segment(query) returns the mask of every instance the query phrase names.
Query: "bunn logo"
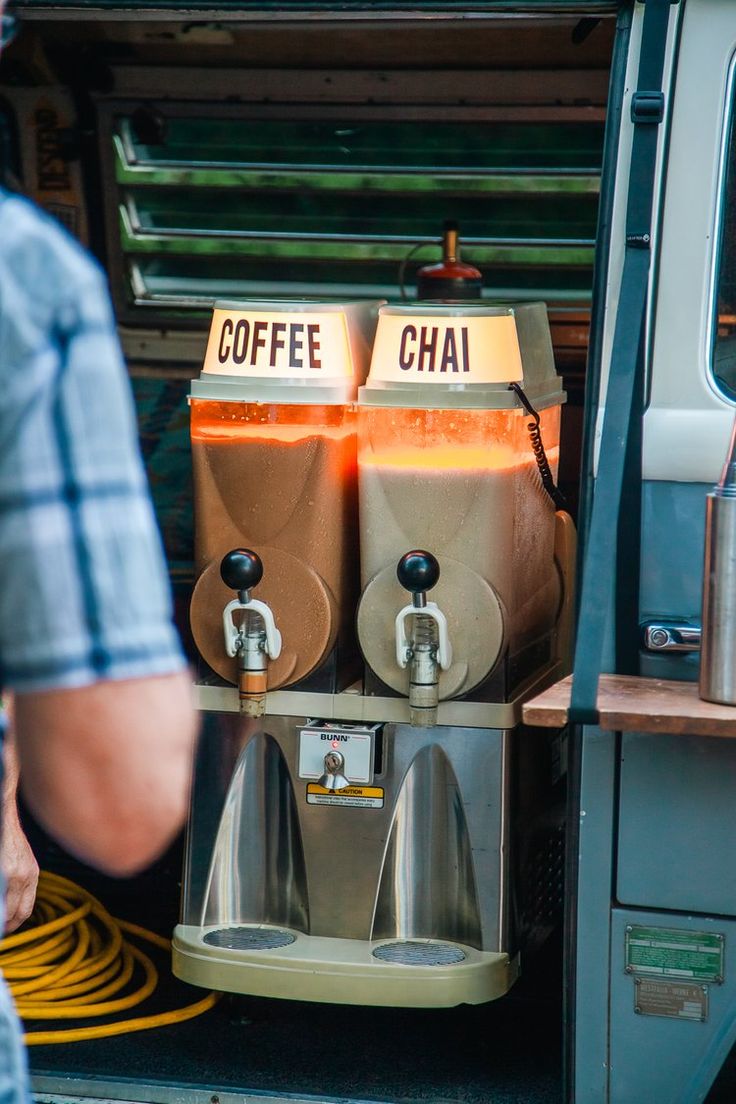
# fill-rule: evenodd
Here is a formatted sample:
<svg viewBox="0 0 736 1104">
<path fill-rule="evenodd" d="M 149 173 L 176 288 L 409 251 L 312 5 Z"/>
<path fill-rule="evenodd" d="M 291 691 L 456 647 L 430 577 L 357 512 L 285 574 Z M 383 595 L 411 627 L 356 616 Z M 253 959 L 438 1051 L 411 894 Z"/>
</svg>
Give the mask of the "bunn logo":
<svg viewBox="0 0 736 1104">
<path fill-rule="evenodd" d="M 322 741 L 335 741 L 348 742 L 350 738 L 348 735 L 335 733 L 322 733 L 320 737 Z"/>
</svg>

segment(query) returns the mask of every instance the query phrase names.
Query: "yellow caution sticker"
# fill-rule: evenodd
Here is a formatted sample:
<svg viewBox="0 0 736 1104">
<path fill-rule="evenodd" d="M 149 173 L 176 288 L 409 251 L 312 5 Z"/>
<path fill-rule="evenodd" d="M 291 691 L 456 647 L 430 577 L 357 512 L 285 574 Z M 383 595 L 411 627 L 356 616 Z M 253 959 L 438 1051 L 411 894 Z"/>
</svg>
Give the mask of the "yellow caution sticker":
<svg viewBox="0 0 736 1104">
<path fill-rule="evenodd" d="M 329 805 L 343 807 L 368 808 L 383 808 L 384 802 L 384 789 L 379 787 L 359 786 L 349 786 L 341 790 L 332 791 L 315 783 L 309 783 L 307 787 L 307 803 L 311 805 Z"/>
</svg>

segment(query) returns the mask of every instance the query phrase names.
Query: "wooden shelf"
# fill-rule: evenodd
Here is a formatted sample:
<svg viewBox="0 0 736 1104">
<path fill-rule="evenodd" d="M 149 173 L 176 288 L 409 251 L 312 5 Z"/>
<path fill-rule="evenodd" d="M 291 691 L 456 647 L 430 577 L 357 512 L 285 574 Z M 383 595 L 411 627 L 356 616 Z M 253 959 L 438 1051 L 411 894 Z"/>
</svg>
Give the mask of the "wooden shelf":
<svg viewBox="0 0 736 1104">
<path fill-rule="evenodd" d="M 606 730 L 699 735 L 736 738 L 736 707 L 707 702 L 699 699 L 697 683 L 672 681 L 629 676 L 602 675 L 600 680 L 597 705 L 600 713 L 600 727 Z M 534 726 L 559 728 L 567 723 L 572 681 L 571 677 L 567 677 L 524 705 L 522 711 L 524 723 Z"/>
</svg>

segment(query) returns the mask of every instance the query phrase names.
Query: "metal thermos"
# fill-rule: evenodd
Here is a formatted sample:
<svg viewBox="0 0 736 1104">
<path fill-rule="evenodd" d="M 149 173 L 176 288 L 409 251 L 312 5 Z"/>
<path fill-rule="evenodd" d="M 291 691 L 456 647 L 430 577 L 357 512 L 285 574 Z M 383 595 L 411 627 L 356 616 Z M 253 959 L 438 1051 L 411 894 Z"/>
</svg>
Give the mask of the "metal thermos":
<svg viewBox="0 0 736 1104">
<path fill-rule="evenodd" d="M 719 483 L 707 497 L 705 557 L 703 588 L 701 663 L 699 692 L 702 699 L 723 704 L 736 705 L 736 425 L 735 421 L 728 456 Z"/>
</svg>

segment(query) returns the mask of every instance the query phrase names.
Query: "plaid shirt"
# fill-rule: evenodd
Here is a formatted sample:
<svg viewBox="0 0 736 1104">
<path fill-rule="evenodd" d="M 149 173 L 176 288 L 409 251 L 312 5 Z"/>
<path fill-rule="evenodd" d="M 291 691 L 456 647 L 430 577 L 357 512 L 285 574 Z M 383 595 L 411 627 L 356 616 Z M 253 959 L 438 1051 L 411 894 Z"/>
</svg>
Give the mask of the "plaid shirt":
<svg viewBox="0 0 736 1104">
<path fill-rule="evenodd" d="M 27 202 L 0 189 L 0 679 L 7 688 L 24 691 L 81 686 L 102 679 L 120 679 L 168 673 L 181 668 L 185 662 L 171 620 L 171 602 L 160 543 L 139 452 L 133 407 L 103 275 L 86 253 L 52 220 Z"/>
</svg>

